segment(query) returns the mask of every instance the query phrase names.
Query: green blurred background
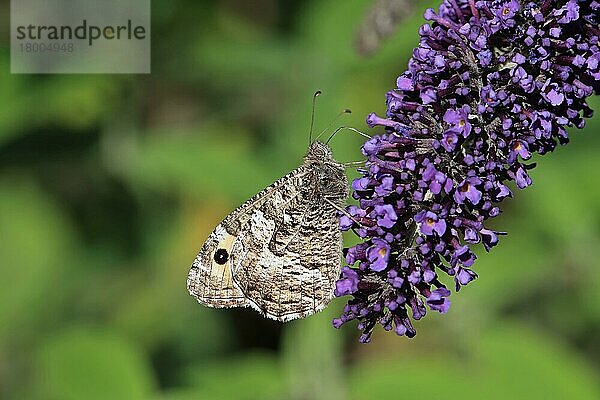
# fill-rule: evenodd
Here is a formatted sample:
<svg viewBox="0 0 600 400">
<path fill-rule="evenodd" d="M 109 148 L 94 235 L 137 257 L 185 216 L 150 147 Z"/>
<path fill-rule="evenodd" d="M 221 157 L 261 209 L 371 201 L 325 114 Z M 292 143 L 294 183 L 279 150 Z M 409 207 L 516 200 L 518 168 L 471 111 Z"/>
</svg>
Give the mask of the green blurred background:
<svg viewBox="0 0 600 400">
<path fill-rule="evenodd" d="M 340 122 L 365 130 L 364 118 L 369 111 L 385 112 L 385 94 L 407 64 L 424 8 L 437 2 L 418 2 L 417 10 L 400 23 L 395 34 L 371 57 L 360 57 L 355 46 L 357 31 L 371 3 L 359 0 L 152 1 L 152 75 L 9 75 L 9 2 L 1 4 L 0 72 L 0 399 L 141 399 L 164 400 L 213 399 L 316 399 L 414 398 L 485 399 L 600 399 L 600 261 L 600 197 L 599 118 L 591 119 L 585 131 L 573 133 L 573 143 L 543 158 L 533 174 L 535 184 L 504 206 L 505 212 L 493 225 L 510 233 L 489 256 L 479 249 L 478 280 L 453 297 L 448 315 L 433 313 L 417 324 L 418 336 L 410 340 L 377 330 L 370 345 L 360 345 L 354 324 L 335 331 L 329 321 L 340 312 L 345 301 L 338 299 L 317 316 L 283 325 L 262 319 L 252 310 L 214 310 L 199 306 L 184 287 L 189 265 L 212 228 L 238 204 L 297 165 L 306 148 L 311 96 L 317 88 L 324 92 L 317 105 L 317 126 L 323 127 L 344 107 L 354 111 Z M 339 161 L 360 160 L 360 136 L 342 132 L 332 142 Z M 592 98 L 592 107 L 600 110 L 600 100 Z"/>
</svg>

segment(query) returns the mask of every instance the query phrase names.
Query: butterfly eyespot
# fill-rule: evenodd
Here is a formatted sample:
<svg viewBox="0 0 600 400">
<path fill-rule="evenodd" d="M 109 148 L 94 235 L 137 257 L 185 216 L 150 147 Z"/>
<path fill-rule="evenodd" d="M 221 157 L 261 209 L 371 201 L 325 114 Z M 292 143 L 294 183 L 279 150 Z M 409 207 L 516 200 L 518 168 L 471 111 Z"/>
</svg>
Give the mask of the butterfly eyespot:
<svg viewBox="0 0 600 400">
<path fill-rule="evenodd" d="M 225 249 L 221 248 L 215 252 L 214 257 L 214 261 L 218 264 L 222 265 L 226 263 L 229 257 L 229 253 Z"/>
</svg>

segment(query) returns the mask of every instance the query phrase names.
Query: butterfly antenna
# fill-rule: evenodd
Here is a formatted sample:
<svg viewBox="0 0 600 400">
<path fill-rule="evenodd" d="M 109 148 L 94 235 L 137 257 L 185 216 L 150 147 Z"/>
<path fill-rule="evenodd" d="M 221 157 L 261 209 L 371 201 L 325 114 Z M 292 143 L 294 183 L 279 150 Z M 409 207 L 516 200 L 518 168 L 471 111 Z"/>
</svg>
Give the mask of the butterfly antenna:
<svg viewBox="0 0 600 400">
<path fill-rule="evenodd" d="M 315 139 L 316 140 L 318 140 L 324 133 L 332 128 L 332 126 L 334 126 L 340 117 L 345 114 L 350 114 L 353 112 L 349 109 L 344 109 L 339 113 L 327 127 L 323 129 Z"/>
<path fill-rule="evenodd" d="M 316 98 L 322 94 L 323 93 L 319 90 L 314 93 L 312 101 L 311 123 L 310 127 L 309 138 L 309 147 L 312 142 L 312 135 L 314 126 L 315 114 L 315 110 Z"/>
<path fill-rule="evenodd" d="M 370 139 L 372 139 L 372 137 L 363 132 L 360 131 L 352 127 L 344 126 L 338 128 L 333 132 L 325 143 L 328 144 L 333 137 L 340 131 L 344 129 L 346 129 L 354 132 L 365 138 Z"/>
</svg>

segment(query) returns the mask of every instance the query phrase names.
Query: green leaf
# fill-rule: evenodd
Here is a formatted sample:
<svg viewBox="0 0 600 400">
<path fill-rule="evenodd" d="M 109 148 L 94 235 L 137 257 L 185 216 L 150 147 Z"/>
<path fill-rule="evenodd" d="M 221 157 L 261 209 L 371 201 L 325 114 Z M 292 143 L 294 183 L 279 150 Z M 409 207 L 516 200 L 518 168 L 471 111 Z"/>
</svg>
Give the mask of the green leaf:
<svg viewBox="0 0 600 400">
<path fill-rule="evenodd" d="M 282 345 L 283 360 L 289 379 L 289 398 L 294 399 L 334 400 L 347 398 L 341 366 L 343 337 L 340 332 L 332 328 L 331 321 L 340 308 L 332 306 L 309 318 L 290 322 L 285 327 Z"/>
<path fill-rule="evenodd" d="M 5 73 L 9 68 L 8 55 L 0 51 L 0 85 L 3 89 L 0 93 L 0 107 L 3 111 L 3 116 L 0 120 L 0 144 L 28 130 L 60 127 L 66 130 L 90 129 L 102 121 L 112 109 L 118 107 L 120 96 L 117 86 L 118 82 L 117 78 L 104 76 L 55 75 L 42 80 L 28 79 L 25 75 L 11 74 Z"/>
<path fill-rule="evenodd" d="M 67 331 L 47 341 L 38 352 L 37 388 L 46 399 L 77 400 L 85 399 L 89 400 L 124 399 L 128 400 L 147 399 L 153 390 L 154 384 L 151 369 L 140 349 L 119 337 L 86 328 L 75 328 Z"/>
<path fill-rule="evenodd" d="M 482 398 L 494 399 L 523 398 L 560 399 L 589 399 L 600 398 L 600 389 L 597 378 L 598 374 L 591 365 L 585 363 L 575 349 L 567 346 L 543 331 L 505 321 L 488 332 L 478 346 L 480 360 L 485 361 L 484 373 L 480 381 Z M 481 384 L 488 381 L 489 385 Z"/>
<path fill-rule="evenodd" d="M 171 132 L 150 136 L 140 144 L 136 152 L 131 155 L 125 174 L 136 183 L 150 188 L 168 193 L 179 193 L 196 196 L 209 196 L 214 197 L 224 193 L 235 199 L 247 198 L 269 184 L 269 175 L 274 181 L 278 176 L 269 169 L 269 164 L 253 153 L 249 143 L 239 129 L 223 126 L 206 127 L 202 133 L 193 135 L 188 132 Z"/>
<path fill-rule="evenodd" d="M 30 336 L 42 333 L 33 328 L 43 325 L 64 294 L 61 290 L 61 275 L 65 268 L 69 255 L 73 253 L 73 234 L 67 220 L 49 198 L 39 191 L 36 186 L 19 176 L 0 179 L 0 238 L 0 264 L 2 268 L 2 278 L 0 282 L 0 339 L 7 336 L 14 339 L 25 339 Z"/>
<path fill-rule="evenodd" d="M 444 344 L 423 344 L 423 349 L 396 353 L 359 363 L 353 370 L 349 380 L 352 384 L 352 397 L 356 399 L 397 397 L 408 398 L 440 398 L 468 400 L 473 399 L 575 399 L 586 400 L 600 398 L 600 391 L 596 377 L 598 373 L 593 366 L 585 363 L 581 354 L 559 342 L 548 333 L 540 330 L 534 330 L 525 325 L 503 320 L 482 333 L 464 332 L 472 338 L 466 353 L 459 357 L 451 354 Z"/>
<path fill-rule="evenodd" d="M 191 387 L 198 388 L 204 399 L 236 400 L 273 399 L 280 399 L 284 389 L 284 382 L 281 367 L 274 356 L 264 353 L 248 352 L 243 355 L 239 355 L 226 359 L 210 360 L 206 359 L 201 363 L 190 368 L 185 376 L 187 382 Z"/>
</svg>

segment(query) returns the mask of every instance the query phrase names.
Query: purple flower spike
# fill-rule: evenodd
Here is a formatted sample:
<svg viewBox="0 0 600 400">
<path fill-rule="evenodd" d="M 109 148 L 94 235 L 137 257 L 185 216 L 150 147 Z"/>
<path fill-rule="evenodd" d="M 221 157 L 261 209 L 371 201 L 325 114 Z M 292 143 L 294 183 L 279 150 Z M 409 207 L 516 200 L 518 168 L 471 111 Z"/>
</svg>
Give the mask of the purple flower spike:
<svg viewBox="0 0 600 400">
<path fill-rule="evenodd" d="M 336 328 L 356 318 L 361 333 L 360 342 L 368 342 L 377 324 L 400 336 L 413 337 L 416 333 L 411 321 L 423 318 L 428 310 L 448 312 L 450 291 L 443 283 L 442 274 L 453 276 L 456 291 L 476 279 L 474 245 L 481 243 L 487 252 L 496 246 L 502 233 L 489 229 L 489 220 L 501 214 L 500 203 L 512 195 L 510 185 L 523 189 L 533 184 L 528 172 L 536 166 L 528 162 L 534 154 L 544 155 L 569 142 L 569 131 L 583 127 L 592 113 L 586 99 L 600 91 L 600 1 L 568 0 L 443 0 L 439 10 L 428 9 L 424 16 L 430 23 L 420 27 L 420 45 L 414 49 L 407 68 L 397 79 L 396 88 L 387 93 L 385 119 L 373 113 L 367 117 L 367 125 L 385 131 L 364 143 L 361 150 L 367 159 L 361 177 L 352 183 L 353 196 L 359 205 L 347 207 L 349 216 L 340 216 L 340 229 L 354 228 L 362 242 L 346 250 L 346 261 L 351 268 L 344 268 L 335 294 L 352 296 L 341 315 L 333 323 Z"/>
</svg>

